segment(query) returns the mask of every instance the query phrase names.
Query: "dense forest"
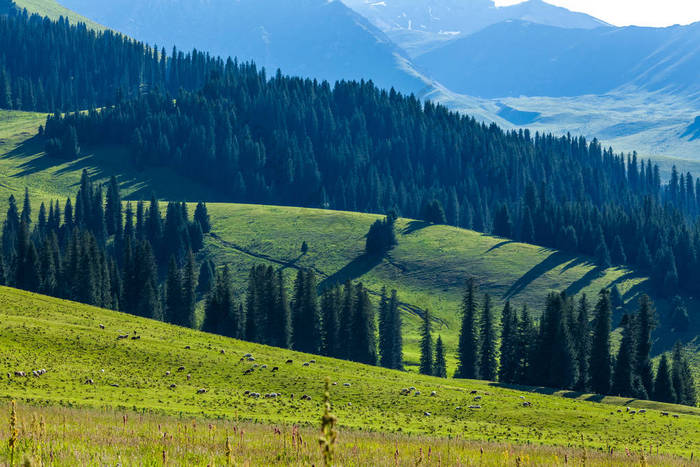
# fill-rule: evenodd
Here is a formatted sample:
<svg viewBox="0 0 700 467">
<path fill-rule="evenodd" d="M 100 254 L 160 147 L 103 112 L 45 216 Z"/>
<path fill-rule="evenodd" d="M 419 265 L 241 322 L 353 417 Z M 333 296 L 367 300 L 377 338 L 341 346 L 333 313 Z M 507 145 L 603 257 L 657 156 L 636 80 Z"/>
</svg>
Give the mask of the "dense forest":
<svg viewBox="0 0 700 467">
<path fill-rule="evenodd" d="M 79 156 L 81 146 L 110 143 L 128 144 L 135 167 L 166 166 L 215 189 L 221 200 L 320 207 L 367 212 L 386 212 L 459 226 L 593 257 L 600 266 L 627 264 L 649 272 L 659 295 L 698 294 L 700 285 L 691 272 L 699 268 L 700 232 L 695 221 L 700 210 L 700 183 L 690 174 L 674 172 L 668 185 L 661 182 L 658 167 L 631 154 L 623 155 L 579 137 L 532 134 L 526 130 L 507 132 L 429 102 L 377 88 L 370 82 L 322 82 L 283 76 L 279 71 L 271 78 L 253 64 L 215 58 L 196 50 L 186 54 L 174 49 L 170 54 L 111 32 L 99 33 L 15 10 L 0 19 L 0 107 L 55 111 L 93 108 L 89 113 L 51 116 L 42 132 L 49 155 L 69 159 Z"/>
</svg>

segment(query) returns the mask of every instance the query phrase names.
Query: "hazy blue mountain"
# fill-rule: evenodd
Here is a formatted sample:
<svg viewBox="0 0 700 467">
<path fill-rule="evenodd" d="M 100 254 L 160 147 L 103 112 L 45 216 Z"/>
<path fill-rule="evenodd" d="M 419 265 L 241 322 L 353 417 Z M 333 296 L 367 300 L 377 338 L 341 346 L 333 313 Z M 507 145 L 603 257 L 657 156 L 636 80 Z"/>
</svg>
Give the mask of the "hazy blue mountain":
<svg viewBox="0 0 700 467">
<path fill-rule="evenodd" d="M 342 0 L 349 6 L 369 19 L 399 45 L 413 55 L 418 55 L 445 42 L 471 34 L 493 24 L 508 20 L 523 20 L 535 23 L 560 27 L 590 29 L 608 25 L 606 23 L 586 14 L 573 12 L 563 8 L 551 5 L 540 0 L 533 0 L 507 7 L 496 7 L 492 0 Z"/>
<path fill-rule="evenodd" d="M 452 91 L 486 98 L 516 96 L 574 96 L 588 94 L 600 94 L 623 87 L 653 91 L 663 90 L 677 92 L 691 93 L 700 91 L 700 23 L 684 27 L 654 28 L 627 27 L 623 28 L 569 29 L 518 21 L 507 21 L 489 27 L 467 37 L 456 40 L 417 58 L 416 62 Z"/>
<path fill-rule="evenodd" d="M 284 73 L 333 81 L 340 79 L 371 79 L 381 87 L 394 87 L 402 91 L 421 93 L 427 85 L 412 67 L 404 52 L 366 19 L 339 1 L 317 0 L 115 0 L 105 1 L 83 0 L 59 0 L 61 4 L 93 20 L 140 40 L 166 47 L 168 54 L 174 44 L 181 50 L 200 49 L 215 55 L 235 56 L 242 60 L 252 60 L 268 69 L 270 74 L 280 67 Z"/>
</svg>

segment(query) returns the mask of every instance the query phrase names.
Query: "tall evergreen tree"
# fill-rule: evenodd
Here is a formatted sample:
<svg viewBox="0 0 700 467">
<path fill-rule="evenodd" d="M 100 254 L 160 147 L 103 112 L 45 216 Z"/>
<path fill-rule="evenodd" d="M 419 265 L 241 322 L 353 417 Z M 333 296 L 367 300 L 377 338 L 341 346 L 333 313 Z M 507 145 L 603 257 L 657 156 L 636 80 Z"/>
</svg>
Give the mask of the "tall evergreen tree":
<svg viewBox="0 0 700 467">
<path fill-rule="evenodd" d="M 653 366 L 651 360 L 651 348 L 652 346 L 651 333 L 656 323 L 654 305 L 645 293 L 639 300 L 639 308 L 637 314 L 637 350 L 636 348 L 637 365 L 636 372 L 639 376 L 646 392 L 648 396 L 653 394 L 653 385 L 654 381 Z"/>
<path fill-rule="evenodd" d="M 595 308 L 595 324 L 591 346 L 590 368 L 591 374 L 591 389 L 597 393 L 602 394 L 606 394 L 610 391 L 611 376 L 610 340 L 611 322 L 611 307 L 608 289 L 604 289 L 599 292 L 599 299 Z"/>
<path fill-rule="evenodd" d="M 389 327 L 388 331 L 392 337 L 391 352 L 392 357 L 389 363 L 389 368 L 400 370 L 403 370 L 403 350 L 402 323 L 401 314 L 398 305 L 397 291 L 393 289 L 391 295 L 388 307 L 389 308 L 388 315 Z"/>
<path fill-rule="evenodd" d="M 182 274 L 182 300 L 181 313 L 178 324 L 190 328 L 195 328 L 196 292 L 196 285 L 197 281 L 195 269 L 195 260 L 192 252 L 188 251 L 186 258 L 186 262 Z"/>
<path fill-rule="evenodd" d="M 431 319 L 429 311 L 426 310 L 422 318 L 421 340 L 420 347 L 421 351 L 419 373 L 426 375 L 434 375 L 433 366 L 433 347 L 431 331 Z"/>
<path fill-rule="evenodd" d="M 114 235 L 122 232 L 123 228 L 122 227 L 123 222 L 121 197 L 118 183 L 115 176 L 111 176 L 106 195 L 105 214 L 105 220 L 107 233 L 110 235 Z"/>
<path fill-rule="evenodd" d="M 577 310 L 577 327 L 575 335 L 576 341 L 576 349 L 579 372 L 579 379 L 576 385 L 576 389 L 583 392 L 588 391 L 590 382 L 590 369 L 591 335 L 589 307 L 586 295 L 582 294 L 579 300 Z"/>
<path fill-rule="evenodd" d="M 366 289 L 360 283 L 356 287 L 356 293 L 357 297 L 355 302 L 356 310 L 354 314 L 354 320 L 352 328 L 353 344 L 351 355 L 352 360 L 371 365 L 376 365 L 377 361 L 376 336 L 375 321 L 374 312 Z"/>
<path fill-rule="evenodd" d="M 661 402 L 675 403 L 677 400 L 676 393 L 673 384 L 671 366 L 665 353 L 661 358 L 657 371 L 654 387 L 654 399 Z"/>
<path fill-rule="evenodd" d="M 627 316 L 617 357 L 615 361 L 615 370 L 613 379 L 612 392 L 617 395 L 645 399 L 648 397 L 637 370 L 637 352 L 638 344 L 636 340 L 636 335 L 637 331 L 634 318 L 630 316 Z"/>
<path fill-rule="evenodd" d="M 310 270 L 299 270 L 295 283 L 294 297 L 292 307 L 292 336 L 294 349 L 304 352 L 317 354 L 321 352 L 322 343 L 320 314 L 318 306 L 316 288 L 316 281 L 314 272 Z"/>
<path fill-rule="evenodd" d="M 481 322 L 481 346 L 480 353 L 479 374 L 482 379 L 493 381 L 497 380 L 498 364 L 498 358 L 496 344 L 496 338 L 491 307 L 491 297 L 487 294 L 485 294 Z"/>
<path fill-rule="evenodd" d="M 183 302 L 183 295 L 182 278 L 181 273 L 176 263 L 175 258 L 171 256 L 168 267 L 166 283 L 166 299 L 164 311 L 164 317 L 165 321 L 175 324 L 180 324 L 179 321 L 182 314 Z"/>
<path fill-rule="evenodd" d="M 442 341 L 441 336 L 438 336 L 435 346 L 435 359 L 433 367 L 434 376 L 445 378 L 447 377 L 446 363 L 444 346 Z"/>
<path fill-rule="evenodd" d="M 216 276 L 215 284 L 212 290 L 208 295 L 205 307 L 205 318 L 202 327 L 202 331 L 232 337 L 240 337 L 242 325 L 241 323 L 240 310 L 236 308 L 231 285 L 231 275 L 227 264 Z"/>
<path fill-rule="evenodd" d="M 517 313 L 513 310 L 509 301 L 507 301 L 503 309 L 501 316 L 500 366 L 499 375 L 499 380 L 506 383 L 512 383 L 516 381 L 518 372 L 520 355 L 518 353 L 518 332 L 517 328 L 518 324 Z"/>
<path fill-rule="evenodd" d="M 477 309 L 476 296 L 476 284 L 474 279 L 470 278 L 467 282 L 464 297 L 462 303 L 462 321 L 459 340 L 458 351 L 458 367 L 455 376 L 456 378 L 475 379 L 479 377 L 479 360 L 478 337 Z"/>
<path fill-rule="evenodd" d="M 194 217 L 195 222 L 199 223 L 201 229 L 204 234 L 211 232 L 211 226 L 210 217 L 205 203 L 199 202 L 195 210 Z"/>
</svg>

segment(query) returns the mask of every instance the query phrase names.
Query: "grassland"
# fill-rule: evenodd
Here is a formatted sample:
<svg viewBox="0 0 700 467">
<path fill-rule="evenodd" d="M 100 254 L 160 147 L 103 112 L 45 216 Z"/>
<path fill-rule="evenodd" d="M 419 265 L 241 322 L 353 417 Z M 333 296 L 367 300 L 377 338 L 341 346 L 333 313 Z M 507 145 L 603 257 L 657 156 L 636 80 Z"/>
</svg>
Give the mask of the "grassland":
<svg viewBox="0 0 700 467">
<path fill-rule="evenodd" d="M 72 24 L 85 23 L 88 28 L 100 31 L 107 29 L 103 26 L 77 13 L 62 6 L 55 0 L 14 0 L 15 4 L 20 8 L 25 9 L 30 13 L 34 13 L 49 17 L 54 20 L 58 20 L 61 16 L 68 19 Z"/>
<path fill-rule="evenodd" d="M 520 448 L 504 448 L 504 444 L 567 448 L 570 456 L 581 456 L 581 447 L 598 454 L 630 450 L 682 456 L 687 459 L 700 448 L 700 409 L 574 393 L 554 393 L 544 388 L 508 388 L 482 381 L 448 380 L 383 369 L 257 345 L 6 288 L 0 288 L 0 393 L 5 400 L 18 400 L 25 426 L 30 426 L 32 415 L 43 416 L 57 440 L 45 447 L 72 457 L 85 448 L 94 456 L 113 456 L 126 443 L 125 430 L 133 446 L 124 450 L 132 455 L 158 456 L 165 448 L 171 456 L 183 455 L 187 445 L 177 447 L 183 437 L 200 446 L 192 455 L 224 455 L 224 434 L 240 423 L 276 424 L 285 430 L 275 443 L 289 443 L 290 426 L 302 426 L 309 446 L 316 444 L 310 436 L 322 410 L 323 381 L 327 375 L 336 384 L 331 387 L 334 414 L 338 416 L 341 433 L 358 442 L 363 455 L 391 456 L 396 445 L 415 460 L 419 448 L 440 450 L 473 459 L 480 446 L 463 442 L 486 442 L 497 455 L 514 455 Z M 558 464 L 552 458 L 566 451 L 549 449 L 528 451 L 530 456 L 549 456 L 548 464 Z M 191 428 L 193 419 L 218 419 L 217 429 Z M 250 443 L 273 443 L 274 436 L 261 428 L 242 428 L 263 435 Z M 282 393 L 275 399 L 246 397 L 244 391 Z M 14 376 L 14 372 L 44 369 L 48 372 L 40 377 Z M 622 405 L 648 409 L 647 414 L 627 415 Z M 89 409 L 85 412 L 32 408 L 45 406 Z M 421 395 L 401 396 L 400 389 L 415 386 Z M 245 353 L 253 353 L 256 362 L 239 361 Z M 118 335 L 127 333 L 141 338 L 117 340 Z M 23 445 L 27 452 L 37 448 L 32 440 Z M 41 437 L 26 427 L 26 438 Z M 306 368 L 301 364 L 313 358 L 317 361 Z M 260 365 L 250 375 L 243 373 L 254 365 Z M 660 409 L 680 416 L 661 416 Z M 522 407 L 523 399 L 532 402 L 532 407 Z M 346 445 L 346 455 L 351 455 L 354 449 Z M 471 390 L 483 398 L 477 403 Z M 311 400 L 301 400 L 300 395 L 309 395 Z M 481 409 L 467 408 L 478 403 Z"/>
<path fill-rule="evenodd" d="M 241 298 L 245 291 L 248 270 L 252 265 L 262 263 L 285 268 L 290 286 L 295 270 L 300 267 L 314 268 L 323 287 L 349 279 L 361 282 L 378 294 L 383 286 L 398 289 L 403 306 L 405 329 L 405 360 L 410 369 L 418 363 L 418 335 L 419 317 L 426 308 L 435 316 L 434 332 L 442 336 L 448 349 L 448 366 L 453 369 L 458 329 L 458 311 L 464 282 L 469 275 L 478 278 L 482 290 L 489 293 L 499 302 L 509 299 L 519 306 L 527 304 L 536 315 L 547 292 L 566 290 L 569 294 L 586 293 L 593 297 L 601 288 L 616 285 L 623 294 L 629 309 L 633 308 L 639 293 L 649 292 L 646 278 L 626 269 L 601 270 L 582 258 L 547 249 L 446 226 L 434 226 L 407 219 L 398 220 L 399 245 L 384 259 L 372 260 L 363 255 L 365 233 L 377 216 L 367 214 L 286 207 L 209 203 L 214 228 L 199 259 L 211 258 L 218 264 L 228 263 L 234 271 L 236 293 Z M 149 198 L 153 191 L 162 199 L 195 201 L 199 200 L 216 201 L 216 196 L 204 187 L 192 183 L 169 170 L 134 170 L 128 163 L 128 153 L 121 148 L 85 148 L 79 161 L 64 162 L 47 157 L 35 134 L 46 116 L 39 114 L 0 111 L 0 217 L 5 211 L 9 193 L 21 198 L 25 185 L 35 202 L 74 195 L 83 169 L 87 169 L 96 180 L 105 181 L 113 174 L 117 175 L 126 199 Z M 677 339 L 692 340 L 700 326 L 698 313 L 691 313 L 692 324 L 685 334 L 672 333 L 665 325 L 668 304 L 657 300 L 661 320 L 654 351 L 667 350 Z M 307 254 L 301 255 L 300 246 L 306 240 L 310 248 Z M 699 309 L 695 301 L 688 301 L 690 311 Z"/>
</svg>

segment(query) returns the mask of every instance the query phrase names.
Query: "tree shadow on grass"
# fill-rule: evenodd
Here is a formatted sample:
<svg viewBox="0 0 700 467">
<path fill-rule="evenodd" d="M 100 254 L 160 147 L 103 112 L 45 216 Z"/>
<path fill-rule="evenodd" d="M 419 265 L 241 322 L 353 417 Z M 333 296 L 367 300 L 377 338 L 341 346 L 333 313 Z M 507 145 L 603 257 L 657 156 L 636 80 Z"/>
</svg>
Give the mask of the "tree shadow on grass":
<svg viewBox="0 0 700 467">
<path fill-rule="evenodd" d="M 605 269 L 597 266 L 590 270 L 583 276 L 571 284 L 564 292 L 569 296 L 573 296 L 577 295 L 580 291 L 587 287 L 594 281 L 602 277 L 605 273 Z"/>
<path fill-rule="evenodd" d="M 517 280 L 508 290 L 503 297 L 505 299 L 510 299 L 519 293 L 534 281 L 547 272 L 553 269 L 571 259 L 571 256 L 562 252 L 554 252 L 545 259 L 531 269 Z"/>
<path fill-rule="evenodd" d="M 511 240 L 507 240 L 498 243 L 489 248 L 486 252 L 487 253 L 489 253 L 506 245 L 510 244 L 515 243 L 515 242 Z"/>
<path fill-rule="evenodd" d="M 347 281 L 351 281 L 367 273 L 382 262 L 383 256 L 369 255 L 365 253 L 357 257 L 349 263 L 319 283 L 318 290 L 321 292 L 334 286 L 342 284 Z"/>
<path fill-rule="evenodd" d="M 412 220 L 407 225 L 401 232 L 402 235 L 408 235 L 432 225 L 431 223 L 417 220 Z"/>
</svg>

